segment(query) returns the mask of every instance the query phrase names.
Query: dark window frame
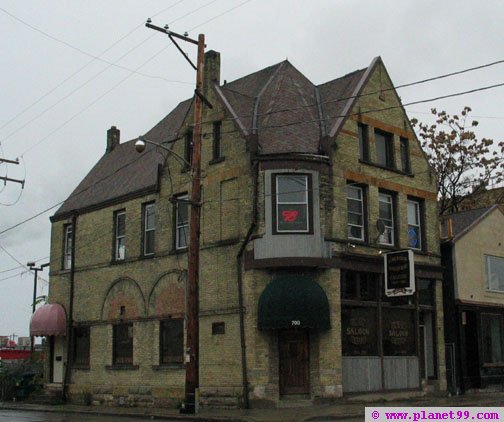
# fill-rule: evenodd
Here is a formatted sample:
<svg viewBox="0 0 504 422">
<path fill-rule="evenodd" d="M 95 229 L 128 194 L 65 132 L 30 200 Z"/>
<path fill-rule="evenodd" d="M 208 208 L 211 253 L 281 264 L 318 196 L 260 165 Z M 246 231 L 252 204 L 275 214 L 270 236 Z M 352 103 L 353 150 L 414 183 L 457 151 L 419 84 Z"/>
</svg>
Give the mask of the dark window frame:
<svg viewBox="0 0 504 422">
<path fill-rule="evenodd" d="M 142 204 L 142 234 L 141 251 L 141 255 L 145 257 L 153 256 L 155 253 L 155 244 L 156 222 L 156 205 L 155 201 L 152 201 Z M 147 223 L 148 209 L 154 207 L 154 225 L 151 229 L 147 227 Z M 152 246 L 152 251 L 147 251 L 146 249 L 149 244 L 147 237 L 149 232 L 153 233 Z"/>
<path fill-rule="evenodd" d="M 363 123 L 358 123 L 358 129 L 359 151 L 359 159 L 364 162 L 370 162 L 369 155 L 369 126 Z"/>
<path fill-rule="evenodd" d="M 70 270 L 71 268 L 73 258 L 72 253 L 73 228 L 74 226 L 70 223 L 63 226 L 63 245 L 62 268 L 64 270 Z"/>
<path fill-rule="evenodd" d="M 72 362 L 74 366 L 83 367 L 89 367 L 90 363 L 90 326 L 78 326 L 73 328 L 73 345 Z"/>
<path fill-rule="evenodd" d="M 411 163 L 410 154 L 409 139 L 404 137 L 400 137 L 400 151 L 401 165 L 401 169 L 404 173 L 411 174 Z"/>
<path fill-rule="evenodd" d="M 190 206 L 188 193 L 182 193 L 174 196 L 173 215 L 173 250 L 178 251 L 187 251 L 189 244 L 189 232 L 190 210 Z M 186 203 L 187 209 L 187 223 L 179 225 L 179 207 L 182 202 Z M 181 246 L 179 243 L 179 229 L 186 227 L 185 245 Z"/>
<path fill-rule="evenodd" d="M 133 323 L 122 323 L 113 325 L 113 353 L 112 362 L 114 366 L 133 366 L 134 348 L 134 327 Z"/>
<path fill-rule="evenodd" d="M 114 231 L 113 254 L 113 261 L 120 262 L 124 261 L 126 258 L 126 210 L 122 209 L 114 212 Z M 124 215 L 124 233 L 119 235 L 119 217 Z M 120 249 L 122 243 L 124 249 L 123 256 L 124 257 L 120 257 Z"/>
<path fill-rule="evenodd" d="M 183 171 L 189 171 L 191 164 L 192 166 L 193 146 L 193 130 L 189 128 L 185 135 L 184 140 L 184 158 L 186 162 L 184 165 Z"/>
<path fill-rule="evenodd" d="M 502 313 L 490 312 L 482 312 L 480 315 L 481 337 L 481 359 L 484 366 L 504 366 L 504 317 Z M 500 346 L 500 350 L 501 360 L 494 360 L 493 356 L 489 358 L 488 354 L 489 350 L 487 350 L 488 344 L 485 343 L 485 339 L 489 333 L 487 331 L 487 327 L 485 324 L 485 319 L 489 320 L 492 318 L 497 318 L 499 325 Z M 493 353 L 491 350 L 490 352 L 492 355 Z"/>
<path fill-rule="evenodd" d="M 314 209 L 313 204 L 313 181 L 312 174 L 308 173 L 286 172 L 282 173 L 273 173 L 271 176 L 271 187 L 272 196 L 271 194 L 272 230 L 272 234 L 277 235 L 305 235 L 314 233 L 313 222 L 313 213 Z M 277 197 L 277 178 L 287 176 L 305 176 L 307 181 L 306 187 L 307 197 L 306 209 L 307 213 L 307 231 L 290 231 L 278 230 L 278 219 L 277 204 L 278 206 Z"/>
<path fill-rule="evenodd" d="M 374 132 L 375 134 L 375 163 L 379 166 L 387 169 L 396 170 L 395 158 L 394 145 L 394 134 L 375 128 Z M 385 149 L 384 153 L 385 157 L 385 163 L 379 161 L 378 159 L 379 153 L 378 149 L 379 143 L 377 137 L 378 134 L 384 138 L 384 145 L 383 143 Z"/>
<path fill-rule="evenodd" d="M 212 335 L 224 335 L 226 330 L 225 323 L 226 322 L 220 321 L 218 322 L 213 322 L 212 325 Z"/>
<path fill-rule="evenodd" d="M 159 323 L 159 365 L 179 365 L 184 363 L 184 318 L 171 318 L 169 319 L 161 320 Z M 177 332 L 177 337 L 174 342 L 173 338 L 167 339 L 167 334 L 165 330 L 169 331 L 174 329 L 175 328 Z M 173 348 L 176 348 L 176 353 L 173 353 Z"/>
<path fill-rule="evenodd" d="M 213 121 L 212 144 L 212 158 L 211 163 L 220 162 L 224 157 L 222 153 L 222 141 L 221 143 L 222 137 L 222 121 Z"/>
</svg>

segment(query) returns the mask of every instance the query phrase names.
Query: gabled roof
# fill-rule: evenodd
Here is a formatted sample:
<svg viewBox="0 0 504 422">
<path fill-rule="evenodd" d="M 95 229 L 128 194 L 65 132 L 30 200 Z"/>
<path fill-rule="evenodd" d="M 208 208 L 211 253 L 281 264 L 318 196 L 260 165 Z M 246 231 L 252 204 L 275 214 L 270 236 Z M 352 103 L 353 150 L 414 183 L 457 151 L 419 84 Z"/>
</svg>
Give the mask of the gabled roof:
<svg viewBox="0 0 504 422">
<path fill-rule="evenodd" d="M 467 233 L 495 209 L 499 209 L 498 204 L 486 207 L 464 211 L 447 215 L 443 221 L 443 225 L 442 229 L 445 236 L 447 232 L 446 225 L 448 220 L 450 219 L 452 223 L 452 238 L 448 239 L 447 240 L 453 243 L 460 239 L 464 235 Z"/>
<path fill-rule="evenodd" d="M 346 114 L 355 103 L 355 99 L 379 59 L 374 59 L 370 66 L 318 86 L 312 83 L 287 60 L 221 86 L 215 86 L 216 93 L 244 136 L 251 134 L 257 135 L 258 155 L 298 153 L 321 154 L 321 139 L 327 134 L 334 137 L 344 122 L 342 115 Z M 165 157 L 152 146 L 148 146 L 143 154 L 136 153 L 133 140 L 119 145 L 103 156 L 55 214 L 53 220 L 68 218 L 74 210 L 84 211 L 97 208 L 132 197 L 156 191 L 158 182 L 158 166 L 164 163 Z M 182 125 L 191 108 L 192 99 L 182 102 L 155 126 L 145 134 L 145 138 L 158 143 L 176 139 L 183 130 Z"/>
<path fill-rule="evenodd" d="M 105 153 L 58 210 L 52 218 L 54 220 L 68 218 L 73 211 L 78 210 L 82 211 L 124 200 L 124 198 L 156 191 L 158 182 L 158 167 L 164 163 L 165 157 L 154 146 L 147 144 L 146 150 L 141 154 L 137 153 L 134 146 L 136 139 L 117 145 L 110 153 Z M 164 118 L 146 134 L 145 138 L 157 143 L 165 142 L 176 138 L 187 113 L 190 109 L 192 101 L 186 100 L 178 105 L 171 113 Z"/>
</svg>

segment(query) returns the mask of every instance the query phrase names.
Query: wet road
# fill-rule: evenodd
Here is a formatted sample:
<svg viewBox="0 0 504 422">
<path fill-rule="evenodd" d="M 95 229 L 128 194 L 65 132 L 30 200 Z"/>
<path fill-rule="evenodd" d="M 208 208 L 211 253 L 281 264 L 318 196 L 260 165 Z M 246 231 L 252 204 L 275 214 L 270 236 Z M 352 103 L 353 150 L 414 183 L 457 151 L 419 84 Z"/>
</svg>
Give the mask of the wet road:
<svg viewBox="0 0 504 422">
<path fill-rule="evenodd" d="M 20 411 L 0 410 L 0 421 L 3 422 L 77 422 L 98 422 L 102 421 L 107 422 L 127 422 L 146 421 L 150 419 L 140 417 L 136 418 L 111 416 L 82 414 L 73 414 L 55 413 L 26 411 Z"/>
</svg>

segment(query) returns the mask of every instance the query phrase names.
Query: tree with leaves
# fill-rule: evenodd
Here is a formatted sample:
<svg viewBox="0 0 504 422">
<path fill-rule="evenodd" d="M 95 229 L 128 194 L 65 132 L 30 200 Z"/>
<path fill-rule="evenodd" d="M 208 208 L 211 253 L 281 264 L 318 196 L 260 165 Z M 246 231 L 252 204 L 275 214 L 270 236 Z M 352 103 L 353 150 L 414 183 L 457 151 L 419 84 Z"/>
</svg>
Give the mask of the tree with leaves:
<svg viewBox="0 0 504 422">
<path fill-rule="evenodd" d="M 471 108 L 466 106 L 459 115 L 451 115 L 444 111 L 439 111 L 434 108 L 430 110 L 436 119 L 435 123 L 430 125 L 421 123 L 416 119 L 411 120 L 412 125 L 416 129 L 424 151 L 436 175 L 438 187 L 439 211 L 441 215 L 453 213 L 461 210 L 464 203 L 468 201 L 469 197 L 485 190 L 490 184 L 496 185 L 504 181 L 504 140 L 495 145 L 493 140 L 485 138 L 478 139 L 474 131 L 479 122 L 470 118 Z"/>
</svg>

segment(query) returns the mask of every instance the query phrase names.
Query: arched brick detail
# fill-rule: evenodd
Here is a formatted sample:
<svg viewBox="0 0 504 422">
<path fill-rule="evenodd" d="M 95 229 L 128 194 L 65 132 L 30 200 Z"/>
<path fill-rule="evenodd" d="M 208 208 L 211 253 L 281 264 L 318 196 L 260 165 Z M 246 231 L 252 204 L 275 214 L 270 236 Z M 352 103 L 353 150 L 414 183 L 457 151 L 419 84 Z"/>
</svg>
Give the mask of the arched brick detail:
<svg viewBox="0 0 504 422">
<path fill-rule="evenodd" d="M 181 316 L 185 315 L 185 311 L 186 297 L 185 293 L 186 279 L 186 272 L 176 270 L 165 273 L 160 277 L 154 286 L 149 296 L 148 305 L 148 316 Z"/>
<path fill-rule="evenodd" d="M 115 281 L 110 287 L 103 302 L 102 313 L 102 320 L 112 320 L 120 318 L 125 319 L 134 319 L 140 317 L 144 317 L 146 313 L 145 299 L 140 287 L 133 279 L 127 278 L 122 278 Z M 123 306 L 123 313 L 120 312 Z"/>
</svg>

